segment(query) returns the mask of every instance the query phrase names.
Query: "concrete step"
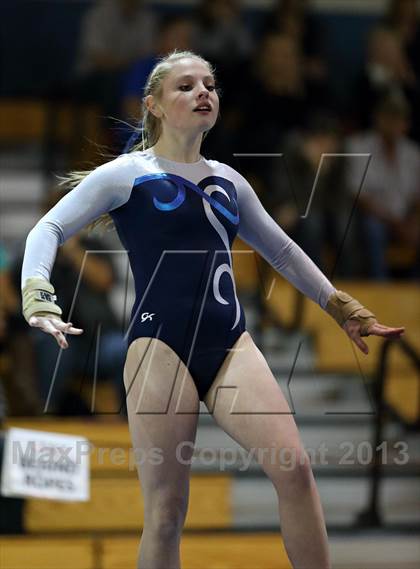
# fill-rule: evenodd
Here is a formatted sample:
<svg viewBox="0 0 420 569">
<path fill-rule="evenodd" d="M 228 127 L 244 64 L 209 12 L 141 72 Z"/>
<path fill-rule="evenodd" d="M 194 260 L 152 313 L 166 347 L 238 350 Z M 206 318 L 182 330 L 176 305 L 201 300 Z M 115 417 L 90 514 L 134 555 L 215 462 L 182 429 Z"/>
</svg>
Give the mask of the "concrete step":
<svg viewBox="0 0 420 569">
<path fill-rule="evenodd" d="M 42 148 L 41 144 L 32 142 L 20 143 L 10 143 L 6 146 L 0 146 L 0 168 L 3 172 L 7 170 L 18 174 L 25 170 L 39 170 L 43 159 Z"/>
<path fill-rule="evenodd" d="M 259 528 L 276 526 L 279 522 L 279 518 L 276 493 L 272 484 L 267 478 L 243 479 L 236 478 L 233 484 L 233 518 L 235 527 L 242 528 L 248 527 Z M 369 482 L 364 479 L 355 479 L 344 477 L 334 480 L 317 478 L 317 485 L 327 524 L 337 526 L 348 526 L 356 522 L 356 518 L 365 509 L 369 496 Z M 386 479 L 382 481 L 380 499 L 380 509 L 384 523 L 389 524 L 405 523 L 420 524 L 420 496 L 418 490 L 418 477 L 406 478 L 403 485 L 399 479 Z"/>
<path fill-rule="evenodd" d="M 41 217 L 38 207 L 34 207 L 23 210 L 6 213 L 4 210 L 0 216 L 0 222 L 2 239 L 9 245 L 26 238 L 27 235 Z"/>
<path fill-rule="evenodd" d="M 355 475 L 366 474 L 372 462 L 374 454 L 372 439 L 372 429 L 368 423 L 341 426 L 332 423 L 328 425 L 319 425 L 315 427 L 309 424 L 299 427 L 300 437 L 311 460 L 313 468 L 325 473 L 334 468 L 333 476 L 343 476 L 347 470 Z M 268 437 L 267 447 L 262 450 L 252 449 L 246 450 L 221 429 L 211 425 L 200 424 L 197 435 L 194 453 L 193 470 L 236 470 L 253 472 L 261 470 L 257 460 L 260 451 L 272 460 L 288 460 L 291 451 L 285 449 L 280 453 L 276 451 L 275 436 Z M 420 445 L 416 433 L 410 434 L 399 433 L 392 424 L 385 429 L 381 452 L 382 463 L 391 467 L 390 472 L 398 475 L 408 465 L 419 470 L 420 462 Z"/>
<path fill-rule="evenodd" d="M 6 169 L 2 171 L 2 181 L 0 189 L 0 198 L 3 204 L 14 203 L 12 204 L 38 203 L 43 197 L 45 193 L 45 180 L 43 176 L 38 170 L 17 172 Z"/>
</svg>

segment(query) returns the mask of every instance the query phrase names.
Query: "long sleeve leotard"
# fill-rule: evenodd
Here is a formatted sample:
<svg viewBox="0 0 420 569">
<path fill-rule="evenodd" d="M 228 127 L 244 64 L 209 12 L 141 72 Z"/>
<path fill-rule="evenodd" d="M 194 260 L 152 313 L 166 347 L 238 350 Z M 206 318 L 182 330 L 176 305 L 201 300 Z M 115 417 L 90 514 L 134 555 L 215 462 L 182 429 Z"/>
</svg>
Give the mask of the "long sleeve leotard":
<svg viewBox="0 0 420 569">
<path fill-rule="evenodd" d="M 158 338 L 174 350 L 190 370 L 201 400 L 207 392 L 228 351 L 245 330 L 244 314 L 237 297 L 232 267 L 231 247 L 236 234 L 259 253 L 281 274 L 303 293 L 324 308 L 335 288 L 297 244 L 293 242 L 264 209 L 252 188 L 243 176 L 227 165 L 202 158 L 196 163 L 180 163 L 161 158 L 147 150 L 123 155 L 97 168 L 47 213 L 28 234 L 22 270 L 22 288 L 27 277 L 38 276 L 49 280 L 58 247 L 90 222 L 107 212 L 111 215 L 122 243 L 127 251 L 134 280 L 136 296 L 127 333 L 129 343 L 140 337 Z"/>
</svg>

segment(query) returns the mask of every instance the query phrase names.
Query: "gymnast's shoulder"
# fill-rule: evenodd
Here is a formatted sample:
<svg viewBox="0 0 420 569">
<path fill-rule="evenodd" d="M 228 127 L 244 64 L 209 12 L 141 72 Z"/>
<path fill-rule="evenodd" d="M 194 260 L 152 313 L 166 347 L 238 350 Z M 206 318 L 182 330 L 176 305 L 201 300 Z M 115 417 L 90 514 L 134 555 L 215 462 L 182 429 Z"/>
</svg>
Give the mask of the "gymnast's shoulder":
<svg viewBox="0 0 420 569">
<path fill-rule="evenodd" d="M 220 176 L 229 180 L 233 182 L 237 191 L 248 190 L 252 187 L 244 176 L 239 172 L 231 166 L 225 163 L 214 160 L 206 160 L 206 162 L 214 171 L 216 176 Z"/>
</svg>

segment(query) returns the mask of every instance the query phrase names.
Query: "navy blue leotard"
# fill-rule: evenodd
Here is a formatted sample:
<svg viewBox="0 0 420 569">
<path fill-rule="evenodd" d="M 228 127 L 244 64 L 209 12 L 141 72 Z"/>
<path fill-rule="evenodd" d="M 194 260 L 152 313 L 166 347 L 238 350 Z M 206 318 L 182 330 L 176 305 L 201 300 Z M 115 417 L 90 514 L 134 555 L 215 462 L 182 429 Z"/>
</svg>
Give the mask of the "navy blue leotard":
<svg viewBox="0 0 420 569">
<path fill-rule="evenodd" d="M 172 348 L 187 366 L 194 380 L 200 399 L 204 398 L 227 354 L 245 329 L 244 314 L 236 294 L 232 265 L 231 246 L 237 234 L 258 252 L 280 273 L 305 294 L 324 308 L 334 287 L 299 247 L 293 242 L 264 209 L 249 183 L 235 170 L 224 164 L 202 158 L 194 164 L 177 163 L 154 155 L 152 150 L 126 154 L 94 170 L 43 217 L 28 234 L 22 271 L 22 288 L 27 277 L 36 276 L 49 280 L 57 249 L 65 240 L 102 214 L 109 212 L 114 222 L 120 239 L 128 254 L 135 285 L 135 300 L 127 333 L 129 344 L 139 337 L 158 338 Z"/>
<path fill-rule="evenodd" d="M 245 329 L 244 315 L 236 295 L 232 270 L 231 247 L 238 230 L 239 220 L 236 190 L 232 181 L 220 176 L 207 176 L 195 184 L 184 177 L 168 173 L 141 175 L 135 180 L 129 201 L 111 213 L 121 241 L 129 255 L 134 278 L 136 298 L 133 308 L 128 333 L 129 344 L 135 339 L 141 337 L 159 338 L 175 351 L 189 370 L 197 388 L 200 399 L 204 398 L 229 350 Z"/>
</svg>

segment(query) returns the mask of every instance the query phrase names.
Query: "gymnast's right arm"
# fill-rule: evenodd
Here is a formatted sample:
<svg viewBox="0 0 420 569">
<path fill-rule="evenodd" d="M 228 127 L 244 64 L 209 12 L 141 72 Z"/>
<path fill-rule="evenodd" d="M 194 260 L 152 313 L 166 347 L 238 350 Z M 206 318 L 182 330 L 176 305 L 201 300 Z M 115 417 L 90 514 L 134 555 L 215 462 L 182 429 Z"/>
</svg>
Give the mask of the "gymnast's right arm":
<svg viewBox="0 0 420 569">
<path fill-rule="evenodd" d="M 49 282 L 58 247 L 62 245 L 66 240 L 103 214 L 123 205 L 129 198 L 134 177 L 131 156 L 123 155 L 99 167 L 90 173 L 72 190 L 68 193 L 49 211 L 40 219 L 27 236 L 23 261 L 21 278 L 23 314 L 29 324 L 53 335 L 62 349 L 68 347 L 64 333 L 80 334 L 84 331 L 60 320 L 62 312 L 56 302 L 54 286 Z"/>
</svg>

